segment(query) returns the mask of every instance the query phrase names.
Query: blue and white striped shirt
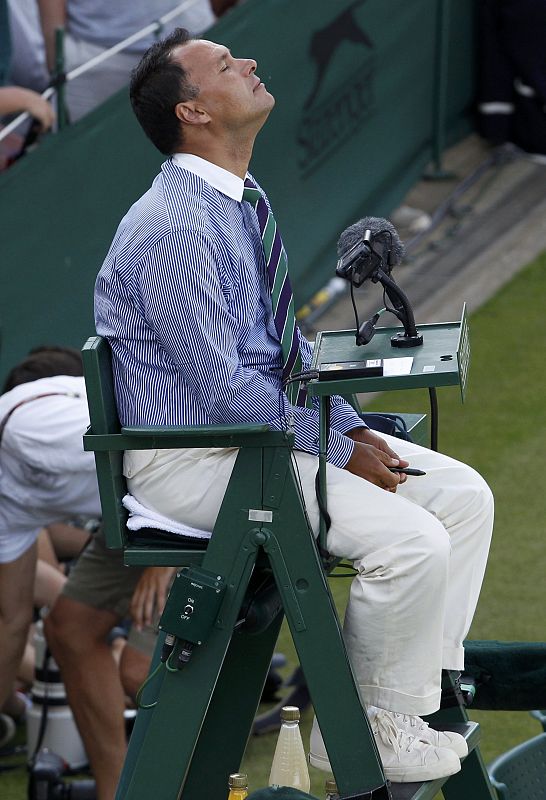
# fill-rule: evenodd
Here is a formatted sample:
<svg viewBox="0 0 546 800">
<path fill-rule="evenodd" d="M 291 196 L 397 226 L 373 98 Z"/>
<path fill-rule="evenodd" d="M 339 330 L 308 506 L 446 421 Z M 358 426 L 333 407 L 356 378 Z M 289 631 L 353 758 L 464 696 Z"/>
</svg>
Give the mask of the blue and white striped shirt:
<svg viewBox="0 0 546 800">
<path fill-rule="evenodd" d="M 179 153 L 165 162 L 149 190 L 133 205 L 120 224 L 95 285 L 95 313 L 97 332 L 108 339 L 112 347 L 115 387 L 120 420 L 125 425 L 197 425 L 266 422 L 274 429 L 282 429 L 286 418 L 293 414 L 296 448 L 316 455 L 318 451 L 318 409 L 291 407 L 281 387 L 282 351 L 274 323 L 257 218 L 249 203 L 241 202 L 244 182 L 236 176 L 195 156 Z M 348 403 L 338 397 L 332 399 L 331 430 L 328 446 L 328 461 L 340 467 L 347 465 L 355 443 L 342 434 L 364 424 Z M 312 350 L 306 339 L 299 332 L 304 370 L 310 367 Z"/>
</svg>

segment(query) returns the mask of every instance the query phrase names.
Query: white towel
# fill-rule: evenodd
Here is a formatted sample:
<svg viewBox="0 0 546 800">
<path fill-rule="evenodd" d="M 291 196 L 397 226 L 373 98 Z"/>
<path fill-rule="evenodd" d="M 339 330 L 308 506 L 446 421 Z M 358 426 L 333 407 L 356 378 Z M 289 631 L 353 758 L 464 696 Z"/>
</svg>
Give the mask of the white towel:
<svg viewBox="0 0 546 800">
<path fill-rule="evenodd" d="M 142 505 L 135 497 L 130 494 L 126 494 L 122 500 L 123 505 L 129 512 L 129 517 L 127 523 L 129 530 L 135 531 L 145 528 L 154 528 L 178 534 L 180 535 L 202 539 L 210 539 L 212 533 L 202 530 L 193 528 L 165 517 L 157 512 L 149 509 Z"/>
</svg>

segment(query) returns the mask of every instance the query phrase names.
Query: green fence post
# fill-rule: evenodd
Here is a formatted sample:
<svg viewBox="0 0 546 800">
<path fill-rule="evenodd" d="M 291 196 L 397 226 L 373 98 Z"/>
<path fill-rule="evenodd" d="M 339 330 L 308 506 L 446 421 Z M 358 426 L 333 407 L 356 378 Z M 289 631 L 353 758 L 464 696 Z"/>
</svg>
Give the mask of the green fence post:
<svg viewBox="0 0 546 800">
<path fill-rule="evenodd" d="M 65 101 L 66 86 L 64 50 L 64 28 L 56 28 L 55 33 L 55 65 L 54 80 L 56 85 L 57 101 L 57 121 L 59 130 L 62 130 L 68 124 Z"/>
<path fill-rule="evenodd" d="M 443 180 L 455 177 L 454 173 L 445 170 L 442 166 L 442 156 L 445 144 L 446 104 L 448 76 L 449 50 L 450 0 L 437 0 L 436 9 L 436 33 L 434 66 L 435 72 L 434 95 L 434 116 L 433 121 L 432 144 L 433 165 L 424 172 L 423 177 L 428 180 Z"/>
</svg>

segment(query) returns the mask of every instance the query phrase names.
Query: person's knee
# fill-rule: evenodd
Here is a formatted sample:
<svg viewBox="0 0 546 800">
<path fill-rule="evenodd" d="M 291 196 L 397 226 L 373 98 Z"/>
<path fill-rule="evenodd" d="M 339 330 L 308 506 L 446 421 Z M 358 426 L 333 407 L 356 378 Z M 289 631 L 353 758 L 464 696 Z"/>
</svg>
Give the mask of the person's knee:
<svg viewBox="0 0 546 800">
<path fill-rule="evenodd" d="M 32 622 L 33 616 L 33 610 L 31 602 L 27 603 L 21 603 L 15 606 L 8 608 L 4 608 L 0 603 L 0 623 L 5 634 L 6 642 L 10 637 L 25 638 Z"/>
<path fill-rule="evenodd" d="M 415 506 L 401 523 L 395 542 L 383 548 L 379 548 L 375 553 L 363 557 L 362 562 L 365 572 L 376 577 L 394 577 L 404 579 L 410 575 L 412 580 L 416 575 L 424 580 L 435 575 L 440 582 L 447 575 L 451 553 L 451 544 L 449 534 L 437 518 L 422 508 Z"/>
<path fill-rule="evenodd" d="M 469 533 L 474 533 L 480 538 L 490 539 L 493 526 L 494 512 L 494 499 L 490 487 L 481 475 L 471 467 L 465 465 L 453 485 L 450 505 L 444 521 L 448 527 L 452 526 L 466 526 L 461 529 Z"/>
<path fill-rule="evenodd" d="M 74 627 L 73 622 L 63 613 L 62 604 L 59 609 L 60 602 L 54 604 L 53 608 L 44 619 L 44 633 L 50 649 L 56 658 L 58 653 L 64 651 L 71 646 L 74 634 Z"/>
<path fill-rule="evenodd" d="M 99 611 L 65 597 L 61 596 L 56 602 L 44 622 L 45 635 L 49 646 L 56 660 L 71 656 L 81 656 L 99 646 L 106 646 L 106 636 L 114 622 L 109 618 L 103 619 L 104 614 Z"/>
<path fill-rule="evenodd" d="M 0 623 L 5 641 L 12 637 L 25 636 L 32 621 L 33 611 L 33 590 L 36 556 L 36 545 L 34 544 L 19 557 L 12 562 L 0 563 Z"/>
<path fill-rule="evenodd" d="M 411 550 L 418 561 L 429 571 L 436 571 L 441 572 L 447 570 L 451 553 L 451 544 L 449 535 L 444 527 L 434 516 L 423 510 L 420 523 L 413 537 Z"/>
<path fill-rule="evenodd" d="M 494 499 L 493 494 L 489 486 L 485 480 L 476 470 L 469 468 L 470 472 L 470 476 L 469 480 L 472 490 L 473 500 L 479 509 L 489 510 L 493 513 Z"/>
</svg>

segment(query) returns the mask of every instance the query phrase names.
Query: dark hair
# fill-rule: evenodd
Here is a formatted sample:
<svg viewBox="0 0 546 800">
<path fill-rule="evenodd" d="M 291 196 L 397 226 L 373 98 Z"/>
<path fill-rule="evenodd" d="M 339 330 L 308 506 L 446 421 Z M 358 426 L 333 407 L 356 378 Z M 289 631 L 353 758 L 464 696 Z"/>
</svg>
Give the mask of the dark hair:
<svg viewBox="0 0 546 800">
<path fill-rule="evenodd" d="M 178 63 L 172 61 L 172 52 L 175 47 L 185 44 L 193 38 L 185 28 L 176 28 L 169 36 L 157 42 L 149 48 L 131 74 L 130 91 L 130 98 L 133 110 L 146 135 L 163 154 L 170 155 L 181 146 L 183 139 L 182 124 L 175 114 L 175 106 L 180 102 L 195 98 L 199 92 L 198 88 L 190 82 L 188 72 Z"/>
<path fill-rule="evenodd" d="M 59 375 L 83 376 L 83 367 L 80 351 L 74 348 L 52 345 L 44 345 L 31 350 L 24 360 L 11 369 L 3 386 L 2 394 L 21 384 L 47 377 Z"/>
</svg>

